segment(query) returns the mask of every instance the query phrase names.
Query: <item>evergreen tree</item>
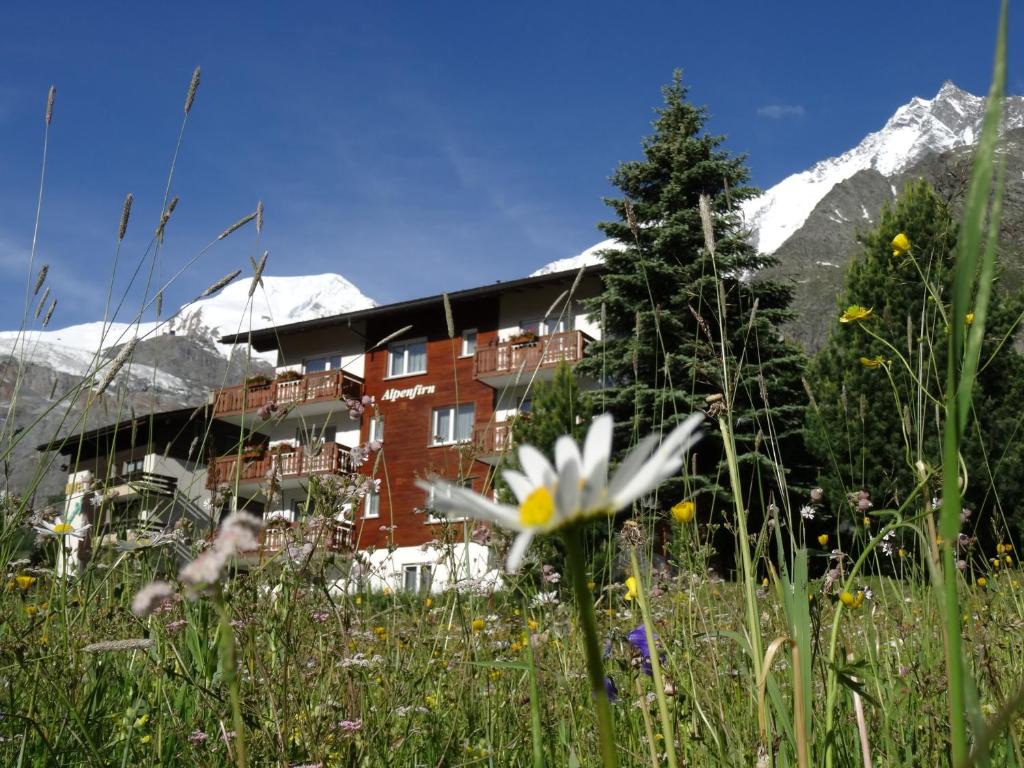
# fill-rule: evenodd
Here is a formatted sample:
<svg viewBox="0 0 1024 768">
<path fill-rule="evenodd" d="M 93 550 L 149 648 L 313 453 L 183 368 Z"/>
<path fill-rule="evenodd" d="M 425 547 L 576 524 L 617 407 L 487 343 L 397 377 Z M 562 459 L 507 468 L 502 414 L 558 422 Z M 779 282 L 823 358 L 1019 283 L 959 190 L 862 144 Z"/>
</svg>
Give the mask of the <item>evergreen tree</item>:
<svg viewBox="0 0 1024 768">
<path fill-rule="evenodd" d="M 823 469 L 821 480 L 833 502 L 861 488 L 870 492 L 876 506 L 902 503 L 918 483 L 917 460 L 936 470 L 940 465 L 942 432 L 940 403 L 944 395 L 947 353 L 947 323 L 957 228 L 948 206 L 924 180 L 908 184 L 894 204 L 883 209 L 877 228 L 861 237 L 864 254 L 849 267 L 838 313 L 852 304 L 872 311 L 863 323 L 836 323 L 827 343 L 810 363 L 808 376 L 814 398 L 807 415 L 808 444 Z M 964 502 L 980 513 L 1003 511 L 1020 526 L 1020 504 L 1024 499 L 1024 432 L 1019 430 L 1024 392 L 1024 358 L 1013 348 L 1012 331 L 1024 306 L 1024 294 L 1004 292 L 997 287 L 991 301 L 974 400 L 974 417 L 967 429 L 963 457 L 969 480 Z M 993 521 L 1001 531 L 1002 522 L 986 514 L 974 518 L 970 525 L 989 537 Z M 861 516 L 850 507 L 833 504 L 839 513 Z"/>
<path fill-rule="evenodd" d="M 589 428 L 591 411 L 589 405 L 581 396 L 580 389 L 572 368 L 567 363 L 562 363 L 555 368 L 552 381 L 548 382 L 541 381 L 534 384 L 531 390 L 529 412 L 521 415 L 514 420 L 512 428 L 512 438 L 514 446 L 527 443 L 535 446 L 548 456 L 552 456 L 555 442 L 560 435 L 570 435 L 580 444 Z"/>
<path fill-rule="evenodd" d="M 744 159 L 721 149 L 724 137 L 705 133 L 706 109 L 687 103 L 679 71 L 663 90 L 664 105 L 655 111 L 654 133 L 643 141 L 644 160 L 622 162 L 611 179 L 624 196 L 605 200 L 618 217 L 598 226 L 626 247 L 604 252 L 603 293 L 586 307 L 604 320 L 603 340 L 593 345 L 578 371 L 604 382 L 596 401 L 615 416 L 618 430 L 616 445 L 620 451 L 652 430 L 666 431 L 696 409 L 708 409 L 708 398 L 730 392 L 734 427 L 746 502 L 754 508 L 770 494 L 780 500 L 773 458 L 786 465 L 801 463 L 804 392 L 801 381 L 805 360 L 801 350 L 782 340 L 779 326 L 790 317 L 791 290 L 755 276 L 774 261 L 751 246 L 741 220 L 739 204 L 757 193 L 749 185 Z M 721 439 L 711 421 L 695 455 L 697 470 L 689 489 L 676 480 L 662 487 L 662 509 L 696 491 L 699 510 L 719 507 L 730 498 Z M 701 196 L 709 197 L 715 252 L 708 249 L 698 205 Z"/>
<path fill-rule="evenodd" d="M 555 443 L 560 436 L 568 435 L 581 445 L 591 422 L 592 410 L 590 400 L 583 396 L 573 368 L 564 362 L 555 368 L 552 380 L 536 382 L 531 388 L 529 411 L 516 417 L 512 423 L 511 439 L 513 445 L 531 444 L 549 457 L 553 457 Z M 586 525 L 585 544 L 595 575 L 605 567 L 604 559 L 593 557 L 604 550 L 607 541 L 608 526 L 606 521 L 594 521 Z M 545 537 L 534 547 L 533 558 L 561 572 L 565 555 L 558 537 Z M 498 471 L 495 475 L 495 485 L 499 498 L 506 503 L 516 503 L 515 498 Z M 508 452 L 503 459 L 502 468 L 520 469 L 516 453 Z"/>
</svg>

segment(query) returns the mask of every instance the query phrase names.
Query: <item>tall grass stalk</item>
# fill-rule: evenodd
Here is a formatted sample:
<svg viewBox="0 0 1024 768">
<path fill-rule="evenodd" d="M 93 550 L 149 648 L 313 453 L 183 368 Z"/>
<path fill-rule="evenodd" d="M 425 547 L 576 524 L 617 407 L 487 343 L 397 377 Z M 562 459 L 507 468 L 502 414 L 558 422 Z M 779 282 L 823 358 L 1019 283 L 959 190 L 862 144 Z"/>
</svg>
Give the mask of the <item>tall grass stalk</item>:
<svg viewBox="0 0 1024 768">
<path fill-rule="evenodd" d="M 995 257 L 1001 206 L 1004 160 L 996 158 L 1006 81 L 1007 0 L 1002 0 L 993 77 L 967 195 L 955 267 L 946 380 L 945 418 L 943 437 L 941 533 L 943 574 L 941 589 L 944 611 L 947 679 L 949 692 L 951 755 L 954 765 L 964 765 L 970 755 L 966 720 L 968 672 L 963 656 L 958 570 L 954 549 L 960 530 L 961 499 L 960 448 L 971 407 L 972 395 L 984 333 L 986 316 L 995 270 Z M 968 327 L 966 317 L 973 310 L 974 322 Z M 997 181 L 993 196 L 993 175 Z"/>
<path fill-rule="evenodd" d="M 630 548 L 629 554 L 633 575 L 638 584 L 637 597 L 643 620 L 652 671 L 652 676 L 658 705 L 665 750 L 666 764 L 671 768 L 676 768 L 677 764 L 673 721 L 668 709 L 664 680 L 652 622 L 652 618 L 647 598 L 648 587 L 638 561 L 635 548 Z"/>
</svg>

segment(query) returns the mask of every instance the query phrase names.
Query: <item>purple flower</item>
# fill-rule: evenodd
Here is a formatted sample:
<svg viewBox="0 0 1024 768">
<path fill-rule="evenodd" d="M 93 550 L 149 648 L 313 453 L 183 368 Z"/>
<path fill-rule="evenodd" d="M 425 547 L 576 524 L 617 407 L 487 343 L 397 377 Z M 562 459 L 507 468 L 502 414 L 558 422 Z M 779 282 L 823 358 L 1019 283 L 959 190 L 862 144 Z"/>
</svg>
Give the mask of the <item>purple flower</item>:
<svg viewBox="0 0 1024 768">
<path fill-rule="evenodd" d="M 610 703 L 615 703 L 618 698 L 618 690 L 614 680 L 609 676 L 604 677 L 604 683 L 605 693 Z"/>
<path fill-rule="evenodd" d="M 356 720 L 343 720 L 338 723 L 338 728 L 343 732 L 348 734 L 357 732 L 362 729 L 362 722 L 361 718 Z"/>
<path fill-rule="evenodd" d="M 639 655 L 642 669 L 649 676 L 653 675 L 653 670 L 651 662 L 651 655 L 646 633 L 646 629 L 644 625 L 640 625 L 628 634 L 627 639 Z M 664 660 L 664 653 L 659 653 L 659 660 Z M 657 636 L 653 635 L 656 642 Z"/>
</svg>

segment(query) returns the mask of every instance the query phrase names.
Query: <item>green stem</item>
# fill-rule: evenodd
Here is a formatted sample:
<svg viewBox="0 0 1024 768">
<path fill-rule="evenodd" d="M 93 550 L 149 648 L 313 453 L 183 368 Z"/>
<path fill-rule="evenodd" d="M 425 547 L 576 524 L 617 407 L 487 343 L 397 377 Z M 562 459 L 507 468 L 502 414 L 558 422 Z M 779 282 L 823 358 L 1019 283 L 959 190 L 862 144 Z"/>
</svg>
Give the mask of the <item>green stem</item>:
<svg viewBox="0 0 1024 768">
<path fill-rule="evenodd" d="M 218 596 L 217 600 L 220 616 L 219 628 L 221 657 L 224 679 L 229 690 L 235 736 L 235 761 L 237 768 L 245 768 L 247 761 L 244 727 L 241 711 L 239 685 L 236 668 L 234 636 L 228 617 L 228 608 L 222 597 Z"/>
<path fill-rule="evenodd" d="M 719 427 L 723 438 L 736 514 L 746 607 L 748 629 L 755 680 L 760 679 L 763 655 L 762 638 L 757 603 L 754 570 L 750 552 L 750 544 L 746 521 L 746 512 L 744 506 L 736 450 L 731 428 L 726 417 L 722 415 L 719 419 Z"/>
<path fill-rule="evenodd" d="M 651 616 L 647 600 L 647 586 L 642 577 L 635 550 L 631 548 L 630 553 L 632 570 L 638 584 L 637 596 L 643 619 L 653 678 L 665 744 L 667 764 L 670 768 L 676 768 L 675 742 L 671 717 L 668 710 L 664 683 L 659 656 L 656 646 Z"/>
<path fill-rule="evenodd" d="M 576 525 L 564 529 L 563 536 L 569 569 L 578 606 L 586 656 L 591 691 L 594 702 L 598 724 L 602 763 L 605 768 L 617 768 L 617 758 L 611 709 L 604 684 L 604 674 L 601 653 L 597 635 L 597 625 L 593 605 L 593 599 L 588 585 L 581 532 Z"/>
</svg>

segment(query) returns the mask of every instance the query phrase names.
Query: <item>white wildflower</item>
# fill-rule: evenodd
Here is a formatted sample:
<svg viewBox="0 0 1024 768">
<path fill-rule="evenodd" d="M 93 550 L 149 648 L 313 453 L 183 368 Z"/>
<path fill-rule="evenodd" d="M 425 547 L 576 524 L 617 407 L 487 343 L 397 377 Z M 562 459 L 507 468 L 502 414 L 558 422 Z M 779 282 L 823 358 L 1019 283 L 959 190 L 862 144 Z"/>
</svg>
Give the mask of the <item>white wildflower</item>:
<svg viewBox="0 0 1024 768">
<path fill-rule="evenodd" d="M 505 567 L 510 571 L 517 570 L 533 537 L 582 520 L 614 514 L 650 492 L 682 468 L 686 451 L 700 438 L 696 430 L 705 416 L 699 412 L 690 416 L 663 440 L 656 433 L 645 438 L 629 453 L 609 482 L 608 471 L 612 445 L 613 419 L 607 414 L 597 417 L 589 428 L 582 451 L 570 436 L 560 436 L 555 445 L 555 467 L 534 446 L 522 445 L 517 453 L 523 471 L 505 470 L 502 475 L 519 501 L 519 507 L 499 503 L 466 489 L 440 480 L 418 483 L 423 489 L 433 492 L 433 506 L 451 518 L 470 516 L 489 521 L 519 532 L 508 555 Z"/>
</svg>

